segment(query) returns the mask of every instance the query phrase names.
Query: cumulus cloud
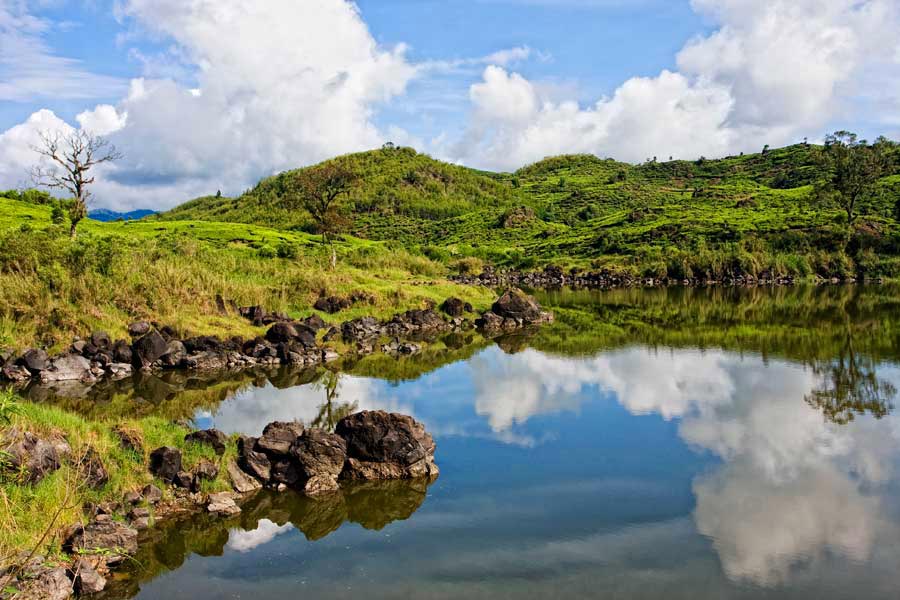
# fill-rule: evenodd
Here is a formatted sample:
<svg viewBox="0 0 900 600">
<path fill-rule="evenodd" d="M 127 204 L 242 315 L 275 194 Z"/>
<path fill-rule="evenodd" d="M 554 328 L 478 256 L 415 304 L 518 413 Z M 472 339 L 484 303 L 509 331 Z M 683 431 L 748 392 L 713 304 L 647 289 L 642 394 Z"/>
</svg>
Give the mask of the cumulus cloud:
<svg viewBox="0 0 900 600">
<path fill-rule="evenodd" d="M 36 155 L 32 147 L 39 146 L 41 141 L 40 136 L 41 132 L 58 132 L 64 134 L 72 132 L 73 128 L 49 110 L 41 110 L 31 115 L 24 123 L 15 126 L 0 134 L 0 187 L 29 187 L 33 184 L 28 178 L 28 171 L 36 162 Z"/>
<path fill-rule="evenodd" d="M 776 0 L 765 2 L 746 0 L 692 0 L 693 8 L 719 25 L 712 34 L 690 40 L 677 56 L 678 72 L 664 71 L 656 78 L 635 78 L 626 82 L 610 96 L 584 108 L 576 102 L 554 102 L 542 97 L 536 85 L 495 65 L 484 70 L 483 81 L 471 86 L 472 115 L 467 135 L 447 152 L 458 159 L 500 169 L 513 169 L 548 155 L 566 152 L 588 152 L 637 162 L 653 156 L 695 158 L 701 155 L 715 156 L 795 141 L 799 135 L 818 135 L 832 118 L 843 116 L 861 101 L 858 87 L 864 74 L 875 65 L 882 77 L 900 74 L 897 62 L 891 58 L 896 48 L 895 33 L 900 26 L 900 9 L 895 0 Z M 891 121 L 890 110 L 882 117 L 885 124 Z"/>
</svg>

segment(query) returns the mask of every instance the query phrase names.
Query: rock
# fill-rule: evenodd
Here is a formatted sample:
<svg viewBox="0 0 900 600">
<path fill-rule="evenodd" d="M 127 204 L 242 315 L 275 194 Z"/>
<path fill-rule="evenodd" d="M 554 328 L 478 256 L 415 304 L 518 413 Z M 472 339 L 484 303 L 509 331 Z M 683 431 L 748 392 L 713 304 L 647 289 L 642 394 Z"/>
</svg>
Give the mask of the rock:
<svg viewBox="0 0 900 600">
<path fill-rule="evenodd" d="M 341 332 L 335 327 L 331 327 L 326 333 L 323 337 L 323 342 L 330 342 L 334 340 L 339 336 Z"/>
<path fill-rule="evenodd" d="M 314 330 L 302 324 L 296 323 L 280 322 L 273 324 L 267 332 L 265 337 L 267 341 L 273 344 L 298 343 L 307 348 L 316 346 L 316 334 Z"/>
<path fill-rule="evenodd" d="M 218 477 L 219 469 L 217 465 L 206 459 L 200 459 L 193 471 L 195 479 L 213 481 Z"/>
<path fill-rule="evenodd" d="M 172 483 L 177 475 L 182 469 L 182 454 L 180 450 L 169 447 L 162 447 L 153 451 L 150 455 L 149 469 L 152 474 L 162 480 L 168 483 Z"/>
<path fill-rule="evenodd" d="M 354 342 L 365 341 L 380 336 L 383 330 L 380 322 L 376 319 L 372 317 L 365 317 L 343 323 L 341 327 L 341 331 L 343 338 L 346 342 Z"/>
<path fill-rule="evenodd" d="M 144 531 L 150 527 L 150 521 L 149 517 L 139 517 L 141 518 L 136 518 L 131 521 L 130 524 L 132 528 L 138 531 Z"/>
<path fill-rule="evenodd" d="M 347 466 L 341 476 L 348 479 L 365 479 L 384 478 L 388 479 L 409 478 L 437 474 L 437 468 L 434 462 L 435 443 L 422 424 L 408 416 L 380 411 L 364 411 L 344 418 L 337 424 L 336 433 L 345 440 L 347 448 Z"/>
<path fill-rule="evenodd" d="M 131 364 L 125 363 L 112 363 L 107 365 L 106 370 L 110 377 L 115 380 L 119 380 L 130 376 L 133 372 L 133 368 Z"/>
<path fill-rule="evenodd" d="M 501 296 L 492 306 L 492 311 L 497 315 L 505 319 L 516 319 L 528 323 L 538 322 L 542 316 L 542 312 L 541 308 L 534 299 L 517 289 L 511 288 L 504 292 Z"/>
<path fill-rule="evenodd" d="M 242 470 L 264 483 L 268 482 L 271 476 L 271 462 L 266 454 L 260 451 L 256 450 L 257 438 L 246 437 L 242 436 L 238 441 L 238 464 Z"/>
<path fill-rule="evenodd" d="M 138 548 L 137 537 L 137 531 L 130 527 L 105 515 L 101 515 L 87 525 L 77 525 L 72 527 L 63 544 L 64 549 L 73 554 L 93 554 L 102 553 L 106 558 L 107 564 L 112 565 L 119 564 L 136 553 Z"/>
<path fill-rule="evenodd" d="M 466 311 L 466 304 L 459 298 L 452 297 L 445 300 L 441 306 L 441 310 L 451 317 L 461 317 Z"/>
<path fill-rule="evenodd" d="M 149 518 L 150 514 L 149 509 L 142 507 L 134 507 L 128 514 L 129 521 L 130 520 L 145 518 Z"/>
<path fill-rule="evenodd" d="M 14 597 L 18 600 L 65 600 L 71 597 L 73 593 L 73 585 L 68 576 L 66 569 L 62 567 L 55 568 L 41 568 L 36 576 L 25 580 L 20 583 L 18 592 Z"/>
<path fill-rule="evenodd" d="M 32 374 L 36 374 L 47 369 L 49 366 L 49 358 L 47 352 L 41 349 L 29 349 L 20 357 L 19 361 L 20 365 L 28 369 Z"/>
<path fill-rule="evenodd" d="M 99 489 L 108 483 L 109 479 L 109 474 L 98 452 L 92 447 L 88 447 L 85 453 L 80 460 L 78 465 L 81 481 L 91 489 Z"/>
<path fill-rule="evenodd" d="M 168 351 L 168 344 L 161 334 L 155 331 L 152 331 L 135 341 L 132 347 L 133 353 L 133 362 L 136 368 L 147 368 L 162 357 Z"/>
<path fill-rule="evenodd" d="M 162 500 L 163 496 L 162 490 L 153 484 L 148 484 L 142 489 L 141 495 L 145 501 L 152 505 L 159 503 Z"/>
<path fill-rule="evenodd" d="M 133 506 L 139 504 L 142 500 L 142 495 L 135 491 L 131 491 L 124 494 L 123 501 L 128 505 Z"/>
<path fill-rule="evenodd" d="M 74 587 L 76 592 L 80 595 L 96 594 L 102 591 L 106 586 L 107 581 L 103 576 L 98 573 L 88 560 L 81 558 L 76 561 L 73 568 L 74 578 Z"/>
<path fill-rule="evenodd" d="M 339 359 L 340 355 L 334 350 L 330 348 L 326 348 L 322 350 L 322 361 L 327 363 L 329 362 L 333 362 Z"/>
<path fill-rule="evenodd" d="M 40 372 L 39 376 L 42 383 L 46 383 L 62 381 L 91 380 L 94 377 L 91 373 L 91 364 L 89 360 L 82 356 L 75 354 L 66 354 L 54 358 L 50 360 L 46 369 Z"/>
<path fill-rule="evenodd" d="M 323 485 L 322 481 L 316 482 L 313 486 L 320 487 L 328 491 L 336 487 L 337 479 L 343 469 L 347 456 L 347 450 L 346 443 L 341 436 L 329 433 L 319 429 L 310 429 L 303 432 L 290 449 L 290 454 L 299 466 L 302 477 L 306 480 L 318 479 L 333 480 L 335 485 Z"/>
<path fill-rule="evenodd" d="M 182 361 L 186 358 L 187 354 L 184 344 L 178 340 L 170 340 L 167 344 L 165 354 L 160 359 L 163 365 L 167 367 L 177 367 L 181 365 Z"/>
<path fill-rule="evenodd" d="M 257 448 L 269 454 L 276 455 L 287 455 L 295 441 L 303 434 L 304 430 L 302 423 L 296 422 L 273 422 L 266 426 L 262 434 L 257 443 Z"/>
<path fill-rule="evenodd" d="M 225 355 L 214 352 L 208 351 L 187 356 L 183 362 L 183 366 L 188 369 L 200 371 L 213 371 L 225 369 L 228 365 L 228 361 Z"/>
<path fill-rule="evenodd" d="M 227 435 L 216 429 L 208 429 L 193 432 L 186 435 L 184 439 L 185 443 L 195 443 L 212 447 L 219 456 L 224 455 L 229 440 Z"/>
<path fill-rule="evenodd" d="M 43 439 L 29 432 L 24 432 L 16 428 L 12 428 L 3 434 L 0 448 L 5 457 L 6 470 L 12 472 L 22 472 L 26 483 L 35 484 L 60 468 L 62 460 L 70 454 L 71 450 L 64 439 Z"/>
<path fill-rule="evenodd" d="M 0 371 L 4 379 L 16 383 L 21 383 L 31 379 L 32 376 L 30 371 L 24 366 L 13 364 L 7 362 Z"/>
<path fill-rule="evenodd" d="M 236 465 L 233 461 L 229 461 L 226 467 L 227 472 L 232 483 L 233 489 L 237 492 L 243 494 L 249 493 L 261 489 L 261 484 L 255 479 L 247 474 Z"/>
<path fill-rule="evenodd" d="M 352 306 L 352 300 L 345 298 L 341 298 L 336 296 L 324 297 L 325 296 L 318 298 L 314 305 L 314 309 L 330 314 L 334 314 Z"/>
<path fill-rule="evenodd" d="M 172 484 L 176 487 L 190 490 L 194 490 L 195 486 L 195 481 L 194 477 L 191 473 L 184 471 L 180 471 L 173 477 Z"/>
<path fill-rule="evenodd" d="M 328 326 L 327 324 L 319 315 L 315 314 L 301 321 L 304 325 L 312 330 L 316 333 L 321 330 Z"/>
<path fill-rule="evenodd" d="M 289 487 L 296 487 L 302 479 L 299 469 L 293 460 L 288 457 L 280 457 L 272 460 L 271 476 L 270 483 L 279 484 Z"/>
<path fill-rule="evenodd" d="M 236 504 L 232 495 L 227 492 L 219 492 L 221 493 L 210 494 L 208 499 L 207 510 L 212 514 L 228 516 L 240 513 L 241 509 Z"/>
<path fill-rule="evenodd" d="M 121 447 L 126 450 L 130 450 L 142 456 L 144 451 L 143 445 L 143 441 L 140 433 L 136 430 L 123 425 L 117 425 L 113 430 L 114 434 L 119 438 Z"/>
<path fill-rule="evenodd" d="M 482 330 L 490 332 L 502 330 L 504 321 L 504 319 L 492 311 L 486 311 L 480 318 L 475 321 L 476 326 Z"/>
<path fill-rule="evenodd" d="M 133 338 L 143 336 L 149 333 L 151 329 L 151 324 L 145 321 L 139 321 L 141 322 L 136 322 L 129 325 L 128 330 L 129 335 Z"/>
<path fill-rule="evenodd" d="M 99 350 L 105 350 L 111 347 L 112 343 L 110 337 L 107 332 L 101 331 L 96 331 L 91 334 L 90 339 L 90 343 L 94 346 Z"/>
<path fill-rule="evenodd" d="M 130 345 L 124 340 L 117 340 L 113 345 L 111 349 L 114 362 L 125 364 L 131 364 L 133 359 L 133 353 Z"/>
<path fill-rule="evenodd" d="M 303 483 L 300 489 L 303 493 L 309 496 L 316 496 L 333 493 L 339 491 L 340 487 L 337 478 L 323 475 L 314 477 L 307 480 Z"/>
</svg>

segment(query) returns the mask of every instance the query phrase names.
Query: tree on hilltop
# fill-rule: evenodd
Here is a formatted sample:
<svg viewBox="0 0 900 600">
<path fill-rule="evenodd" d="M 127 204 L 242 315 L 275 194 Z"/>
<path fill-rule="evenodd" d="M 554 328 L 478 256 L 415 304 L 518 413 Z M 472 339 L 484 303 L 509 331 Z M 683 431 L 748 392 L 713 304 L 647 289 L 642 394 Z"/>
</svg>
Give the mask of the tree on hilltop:
<svg viewBox="0 0 900 600">
<path fill-rule="evenodd" d="M 318 233 L 322 234 L 324 243 L 328 243 L 331 236 L 339 232 L 346 222 L 340 211 L 340 201 L 342 197 L 348 195 L 358 182 L 358 176 L 352 171 L 334 162 L 329 162 L 324 164 L 298 171 L 292 179 L 289 200 L 291 207 L 300 207 L 306 210 L 315 222 Z"/>
<path fill-rule="evenodd" d="M 879 138 L 875 143 L 870 145 L 864 140 L 859 140 L 856 134 L 846 131 L 839 131 L 826 137 L 824 147 L 819 154 L 819 165 L 825 173 L 825 179 L 817 188 L 819 198 L 833 199 L 846 214 L 848 226 L 852 226 L 858 216 L 861 204 L 873 198 L 877 193 L 878 180 L 889 173 L 889 152 L 890 142 L 884 138 Z"/>
<path fill-rule="evenodd" d="M 91 196 L 89 188 L 95 180 L 91 170 L 98 165 L 121 159 L 122 155 L 105 138 L 91 134 L 82 130 L 78 130 L 67 134 L 47 132 L 40 134 L 40 143 L 31 148 L 46 160 L 31 169 L 31 176 L 36 185 L 65 191 L 73 195 L 73 199 L 69 207 L 70 229 L 71 238 L 75 240 L 77 226 L 87 215 L 87 204 Z"/>
</svg>

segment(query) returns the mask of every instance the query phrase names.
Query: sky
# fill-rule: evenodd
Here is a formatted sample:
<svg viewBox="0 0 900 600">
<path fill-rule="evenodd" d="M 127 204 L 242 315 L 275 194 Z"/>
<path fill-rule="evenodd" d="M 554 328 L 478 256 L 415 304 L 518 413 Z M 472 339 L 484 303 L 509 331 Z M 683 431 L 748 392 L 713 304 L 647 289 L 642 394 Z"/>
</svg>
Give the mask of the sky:
<svg viewBox="0 0 900 600">
<path fill-rule="evenodd" d="M 238 194 L 268 175 L 345 153 L 377 148 L 387 141 L 410 146 L 440 159 L 483 169 L 512 171 L 550 155 L 584 152 L 636 163 L 649 159 L 715 157 L 821 138 L 830 130 L 851 129 L 867 137 L 900 137 L 900 0 L 356 0 L 0 0 L 0 189 L 30 187 L 28 172 L 38 159 L 32 148 L 41 132 L 84 130 L 110 138 L 125 158 L 98 171 L 93 200 L 96 207 L 165 209 L 204 194 Z"/>
</svg>

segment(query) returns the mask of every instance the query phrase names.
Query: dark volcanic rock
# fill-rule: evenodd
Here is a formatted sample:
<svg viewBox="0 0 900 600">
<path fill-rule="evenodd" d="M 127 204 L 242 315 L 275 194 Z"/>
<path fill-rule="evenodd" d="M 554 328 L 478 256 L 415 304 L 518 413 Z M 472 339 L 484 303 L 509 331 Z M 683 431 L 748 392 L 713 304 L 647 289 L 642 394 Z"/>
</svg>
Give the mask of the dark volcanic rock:
<svg viewBox="0 0 900 600">
<path fill-rule="evenodd" d="M 184 441 L 188 443 L 196 443 L 210 446 L 215 450 L 216 454 L 220 456 L 224 454 L 228 443 L 228 436 L 222 432 L 216 429 L 209 429 L 192 432 L 186 435 Z"/>
<path fill-rule="evenodd" d="M 130 345 L 124 340 L 117 340 L 113 345 L 111 350 L 113 359 L 116 363 L 131 364 L 133 359 L 133 353 Z"/>
<path fill-rule="evenodd" d="M 330 314 L 334 314 L 353 305 L 349 299 L 335 296 L 331 296 L 329 297 L 322 297 L 318 298 L 314 305 L 314 309 Z"/>
<path fill-rule="evenodd" d="M 527 323 L 540 321 L 542 314 L 541 307 L 531 298 L 519 290 L 515 289 L 509 289 L 492 305 L 492 311 L 499 316 L 505 319 L 519 319 Z"/>
<path fill-rule="evenodd" d="M 64 549 L 73 554 L 103 554 L 108 564 L 113 565 L 121 563 L 127 558 L 134 555 L 138 548 L 137 538 L 138 532 L 123 523 L 114 520 L 108 515 L 99 515 L 90 523 L 86 525 L 77 525 L 71 528 L 63 544 Z"/>
<path fill-rule="evenodd" d="M 178 367 L 186 357 L 187 353 L 184 345 L 181 341 L 172 339 L 168 342 L 166 348 L 166 352 L 160 359 L 163 365 L 167 367 Z"/>
<path fill-rule="evenodd" d="M 168 349 L 168 344 L 161 334 L 155 331 L 150 332 L 133 343 L 133 361 L 135 366 L 139 368 L 146 368 L 165 355 Z"/>
<path fill-rule="evenodd" d="M 459 317 L 463 316 L 467 308 L 467 303 L 463 302 L 461 299 L 453 297 L 454 298 L 449 298 L 441 305 L 441 309 L 448 315 L 452 317 Z"/>
<path fill-rule="evenodd" d="M 431 435 L 427 433 L 423 425 L 408 416 L 380 411 L 364 411 L 344 418 L 337 425 L 336 434 L 343 438 L 347 445 L 348 461 L 342 477 L 349 479 L 391 479 L 408 478 L 437 474 L 437 468 L 434 462 L 435 443 Z"/>
<path fill-rule="evenodd" d="M 196 480 L 207 480 L 211 481 L 217 479 L 219 472 L 219 467 L 207 459 L 201 459 L 195 467 L 193 473 Z"/>
<path fill-rule="evenodd" d="M 327 323 L 318 315 L 315 314 L 301 321 L 304 325 L 310 328 L 313 332 L 317 332 L 326 327 Z"/>
<path fill-rule="evenodd" d="M 265 453 L 256 449 L 257 443 L 257 438 L 242 436 L 238 441 L 238 464 L 243 471 L 251 475 L 263 483 L 268 482 L 271 476 L 271 462 Z"/>
<path fill-rule="evenodd" d="M 150 332 L 151 328 L 151 324 L 145 321 L 136 322 L 129 325 L 128 330 L 129 335 L 133 338 L 139 337 L 145 335 Z"/>
<path fill-rule="evenodd" d="M 99 350 L 102 351 L 107 349 L 111 347 L 112 343 L 110 337 L 107 332 L 101 331 L 96 331 L 91 334 L 90 343 Z"/>
<path fill-rule="evenodd" d="M 17 585 L 18 590 L 14 597 L 18 600 L 65 600 L 71 597 L 73 592 L 73 585 L 68 576 L 66 569 L 62 567 L 51 568 L 39 567 L 36 572 L 30 574 Z M 4 578 L 0 577 L 0 582 Z"/>
<path fill-rule="evenodd" d="M 180 471 L 173 477 L 172 484 L 176 487 L 195 491 L 195 479 L 192 473 L 184 471 Z"/>
<path fill-rule="evenodd" d="M 346 442 L 341 436 L 328 433 L 320 429 L 308 429 L 299 437 L 291 448 L 290 453 L 299 466 L 304 479 L 322 478 L 333 481 L 333 485 L 324 487 L 337 488 L 337 479 L 343 469 L 347 456 Z M 315 491 L 324 491 L 321 486 L 317 486 Z"/>
<path fill-rule="evenodd" d="M 49 366 L 49 357 L 46 351 L 39 349 L 30 349 L 23 354 L 19 360 L 19 363 L 30 371 L 31 373 L 36 374 L 47 369 Z"/>
<path fill-rule="evenodd" d="M 164 481 L 169 483 L 173 482 L 176 476 L 182 469 L 182 455 L 180 450 L 169 447 L 162 447 L 153 451 L 150 455 L 149 469 L 152 474 Z"/>
<path fill-rule="evenodd" d="M 272 325 L 266 334 L 266 340 L 272 344 L 293 343 L 298 343 L 307 348 L 315 347 L 316 343 L 316 332 L 305 324 L 297 323 L 280 322 Z"/>
<path fill-rule="evenodd" d="M 141 495 L 149 504 L 154 505 L 158 503 L 162 500 L 163 496 L 162 491 L 156 486 L 152 484 L 148 484 L 142 489 Z"/>
<path fill-rule="evenodd" d="M 67 442 L 61 438 L 57 439 L 41 438 L 29 432 L 24 432 L 16 428 L 12 428 L 3 434 L 0 448 L 4 455 L 7 470 L 13 472 L 22 472 L 27 483 L 36 483 L 60 468 L 62 461 L 70 454 L 71 450 Z"/>
<path fill-rule="evenodd" d="M 365 317 L 342 323 L 341 330 L 344 341 L 351 342 L 365 341 L 380 336 L 383 332 L 382 324 L 376 319 L 372 317 Z"/>
<path fill-rule="evenodd" d="M 267 425 L 257 443 L 257 449 L 261 450 L 272 455 L 287 455 L 291 447 L 294 443 L 304 432 L 304 428 L 302 424 L 298 422 L 274 422 Z"/>
<path fill-rule="evenodd" d="M 80 595 L 96 594 L 102 591 L 106 586 L 106 579 L 101 575 L 96 570 L 87 559 L 82 558 L 77 560 L 73 568 L 75 591 Z"/>
</svg>

